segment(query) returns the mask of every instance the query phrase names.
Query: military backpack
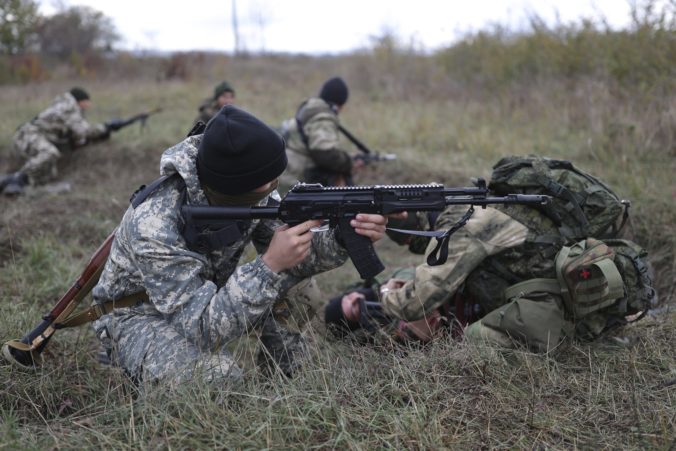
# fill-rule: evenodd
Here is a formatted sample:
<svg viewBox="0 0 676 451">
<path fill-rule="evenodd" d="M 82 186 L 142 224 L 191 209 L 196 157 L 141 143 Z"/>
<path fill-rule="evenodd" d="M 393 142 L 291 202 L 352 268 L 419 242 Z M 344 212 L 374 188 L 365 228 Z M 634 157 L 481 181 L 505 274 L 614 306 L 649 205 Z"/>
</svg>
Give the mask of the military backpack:
<svg viewBox="0 0 676 451">
<path fill-rule="evenodd" d="M 501 159 L 494 167 L 489 186 L 491 191 L 499 195 L 511 193 L 528 194 L 543 194 L 552 196 L 552 201 L 541 211 L 555 223 L 567 245 L 587 237 L 606 238 L 615 238 L 628 218 L 629 201 L 621 200 L 615 192 L 599 179 L 573 166 L 572 162 L 535 156 L 512 156 Z M 622 216 L 621 225 L 617 222 Z"/>
</svg>

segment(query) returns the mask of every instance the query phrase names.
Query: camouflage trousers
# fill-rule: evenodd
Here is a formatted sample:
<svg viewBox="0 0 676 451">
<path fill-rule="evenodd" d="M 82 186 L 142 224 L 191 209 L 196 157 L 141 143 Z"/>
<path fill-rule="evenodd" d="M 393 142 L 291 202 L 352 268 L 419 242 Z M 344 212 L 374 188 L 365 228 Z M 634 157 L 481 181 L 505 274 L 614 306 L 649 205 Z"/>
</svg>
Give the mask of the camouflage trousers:
<svg viewBox="0 0 676 451">
<path fill-rule="evenodd" d="M 30 183 L 34 185 L 44 184 L 49 182 L 56 178 L 57 174 L 57 161 L 62 156 L 57 147 L 44 137 L 34 126 L 28 124 L 21 127 L 15 134 L 13 144 L 14 152 L 24 163 L 20 171 L 27 175 Z"/>
<path fill-rule="evenodd" d="M 490 312 L 479 320 L 469 325 L 465 331 L 465 337 L 469 340 L 475 342 L 481 342 L 511 349 L 519 344 L 524 344 L 534 351 L 543 353 L 553 351 L 565 338 L 574 336 L 573 324 L 565 319 L 565 314 L 561 299 L 546 293 L 537 294 L 532 292 L 528 298 L 520 298 L 510 302 Z"/>
<path fill-rule="evenodd" d="M 226 350 L 225 343 L 214 352 L 186 339 L 162 315 L 131 314 L 108 315 L 95 323 L 96 333 L 114 365 L 121 367 L 134 381 L 161 381 L 176 384 L 184 383 L 196 377 L 209 382 L 239 381 L 244 374 L 230 352 Z M 269 313 L 249 332 L 258 334 L 260 345 L 257 362 L 263 371 L 272 372 L 279 370 L 289 377 L 301 366 L 307 355 L 307 346 L 303 331 L 323 299 L 314 279 L 307 279 L 291 289 L 283 300 L 275 304 Z M 238 336 L 228 337 L 234 341 Z"/>
</svg>

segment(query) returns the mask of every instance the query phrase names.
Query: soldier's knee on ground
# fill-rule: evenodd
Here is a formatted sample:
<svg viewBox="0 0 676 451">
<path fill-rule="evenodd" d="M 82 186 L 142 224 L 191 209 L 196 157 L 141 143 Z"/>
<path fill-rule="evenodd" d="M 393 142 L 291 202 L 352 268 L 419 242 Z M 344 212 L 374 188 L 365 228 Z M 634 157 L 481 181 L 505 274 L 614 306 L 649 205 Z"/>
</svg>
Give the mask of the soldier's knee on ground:
<svg viewBox="0 0 676 451">
<path fill-rule="evenodd" d="M 214 353 L 204 352 L 193 360 L 179 362 L 175 361 L 148 362 L 144 365 L 142 380 L 146 382 L 160 382 L 178 386 L 186 383 L 202 381 L 208 383 L 238 383 L 242 381 L 243 371 L 236 363 L 233 357 L 228 352 Z"/>
<path fill-rule="evenodd" d="M 27 160 L 20 171 L 27 175 L 31 184 L 36 185 L 44 184 L 49 182 L 57 177 L 57 162 L 61 155 L 57 148 L 50 143 L 43 143 L 34 149 L 34 155 Z"/>
<path fill-rule="evenodd" d="M 534 351 L 539 352 L 548 352 L 557 347 L 567 336 L 572 336 L 572 324 L 565 320 L 563 309 L 559 302 L 550 295 L 544 294 L 536 300 L 523 298 L 517 299 L 488 313 L 479 322 L 481 326 L 477 326 L 471 331 L 472 335 L 485 336 L 500 342 L 503 336 L 526 345 Z M 482 326 L 481 330 L 475 329 Z"/>
<path fill-rule="evenodd" d="M 469 325 L 464 332 L 464 336 L 467 341 L 477 344 L 485 344 L 505 348 L 514 348 L 515 343 L 507 334 L 483 325 L 480 320 Z"/>
</svg>

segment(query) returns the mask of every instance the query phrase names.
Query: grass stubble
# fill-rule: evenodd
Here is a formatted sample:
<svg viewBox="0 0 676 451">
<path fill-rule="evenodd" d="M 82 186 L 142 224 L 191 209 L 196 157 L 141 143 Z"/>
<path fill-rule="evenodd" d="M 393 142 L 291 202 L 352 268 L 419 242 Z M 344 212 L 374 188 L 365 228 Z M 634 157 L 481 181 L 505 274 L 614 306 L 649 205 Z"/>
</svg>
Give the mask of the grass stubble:
<svg viewBox="0 0 676 451">
<path fill-rule="evenodd" d="M 357 181 L 399 183 L 438 181 L 466 186 L 470 176 L 490 176 L 490 166 L 502 155 L 534 153 L 568 159 L 606 180 L 622 195 L 632 199 L 634 214 L 629 235 L 649 249 L 664 310 L 592 344 L 570 344 L 550 355 L 536 355 L 523 350 L 505 352 L 444 338 L 423 349 L 359 346 L 330 339 L 319 324 L 311 332 L 311 356 L 301 372 L 292 380 L 250 371 L 244 382 L 236 386 L 212 386 L 198 382 L 171 391 L 160 385 L 138 393 L 120 372 L 99 366 L 96 360 L 97 343 L 90 328 L 58 332 L 45 355 L 47 364 L 30 374 L 0 361 L 0 449 L 70 449 L 75 448 L 158 449 L 221 447 L 234 448 L 462 449 L 471 448 L 576 448 L 669 449 L 674 447 L 676 365 L 674 347 L 674 281 L 674 150 L 656 148 L 649 129 L 655 109 L 635 110 L 630 102 L 581 84 L 576 94 L 559 85 L 488 99 L 471 93 L 409 100 L 372 92 L 359 76 L 359 66 L 339 58 L 316 66 L 309 60 L 308 79 L 321 82 L 324 73 L 342 72 L 355 79 L 343 123 L 377 150 L 398 153 L 399 161 L 364 170 Z M 73 190 L 56 196 L 37 191 L 16 202 L 0 198 L 0 328 L 2 341 L 21 336 L 32 327 L 81 271 L 92 252 L 116 225 L 134 188 L 156 177 L 160 152 L 182 138 L 190 127 L 197 104 L 217 78 L 158 84 L 152 81 L 85 82 L 96 97 L 92 120 L 124 115 L 160 104 L 165 112 L 151 119 L 143 132 L 133 128 L 117 133 L 111 141 L 80 150 L 63 160 L 62 177 L 73 184 Z M 296 66 L 279 63 L 277 80 L 288 85 L 275 86 L 255 58 L 230 67 L 241 105 L 274 125 L 293 113 L 293 106 L 309 93 L 295 82 Z M 60 82 L 39 85 L 40 97 L 30 85 L 0 88 L 0 139 L 9 144 L 14 127 L 44 106 L 46 99 L 67 88 Z M 333 294 L 358 278 L 350 264 L 319 277 L 324 293 Z M 377 246 L 383 262 L 398 266 L 415 264 L 416 258 L 386 241 Z M 631 134 L 618 139 L 617 124 L 634 124 Z M 8 145 L 0 153 L 3 170 L 11 165 Z M 663 99 L 661 113 L 673 118 L 673 103 Z M 272 97 L 262 86 L 272 86 Z"/>
</svg>

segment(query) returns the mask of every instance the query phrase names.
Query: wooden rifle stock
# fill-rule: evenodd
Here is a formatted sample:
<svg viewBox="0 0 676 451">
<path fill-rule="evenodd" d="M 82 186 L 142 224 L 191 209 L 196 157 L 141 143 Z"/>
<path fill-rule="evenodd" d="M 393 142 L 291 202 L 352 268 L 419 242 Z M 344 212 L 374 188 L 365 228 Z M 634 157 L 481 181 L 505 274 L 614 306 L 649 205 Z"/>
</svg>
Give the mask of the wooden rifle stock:
<svg viewBox="0 0 676 451">
<path fill-rule="evenodd" d="M 113 231 L 93 255 L 81 274 L 48 314 L 44 316 L 42 322 L 20 340 L 11 340 L 5 343 L 2 350 L 4 357 L 12 363 L 16 363 L 23 367 L 34 368 L 38 366 L 41 360 L 41 354 L 51 337 L 61 324 L 70 316 L 77 306 L 95 286 L 99 279 L 109 255 L 115 233 Z"/>
</svg>

